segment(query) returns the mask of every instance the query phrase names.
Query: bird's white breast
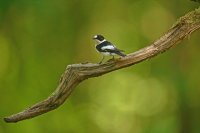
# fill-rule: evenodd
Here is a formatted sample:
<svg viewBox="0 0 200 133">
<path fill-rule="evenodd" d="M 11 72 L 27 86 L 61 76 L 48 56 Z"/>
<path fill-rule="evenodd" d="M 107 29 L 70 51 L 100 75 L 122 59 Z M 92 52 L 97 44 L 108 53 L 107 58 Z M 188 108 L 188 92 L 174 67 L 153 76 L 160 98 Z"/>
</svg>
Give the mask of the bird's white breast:
<svg viewBox="0 0 200 133">
<path fill-rule="evenodd" d="M 115 53 L 105 52 L 99 52 L 102 54 L 106 56 L 108 56 L 117 55 Z"/>
</svg>

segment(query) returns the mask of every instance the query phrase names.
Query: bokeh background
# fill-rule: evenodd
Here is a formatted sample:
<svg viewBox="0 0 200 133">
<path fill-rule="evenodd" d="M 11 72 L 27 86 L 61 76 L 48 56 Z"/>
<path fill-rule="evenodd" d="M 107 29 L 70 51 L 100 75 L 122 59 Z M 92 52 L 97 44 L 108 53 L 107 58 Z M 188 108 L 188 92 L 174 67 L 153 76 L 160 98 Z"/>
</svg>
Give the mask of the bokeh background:
<svg viewBox="0 0 200 133">
<path fill-rule="evenodd" d="M 35 118 L 14 124 L 8 124 L 3 121 L 3 117 L 18 112 L 35 103 L 46 98 L 53 92 L 57 85 L 60 77 L 67 65 L 86 61 L 95 63 L 101 59 L 101 55 L 94 49 L 94 43 L 91 38 L 96 34 L 102 34 L 109 40 L 128 53 L 135 51 L 148 45 L 158 38 L 169 29 L 178 18 L 188 12 L 197 8 L 200 4 L 186 0 L 95 0 L 54 0 L 50 1 L 46 0 L 0 0 L 0 119 L 0 133 L 56 133 L 54 132 L 63 133 L 200 133 L 200 84 L 199 79 L 200 69 L 199 51 L 200 33 L 199 31 L 193 34 L 179 45 L 163 54 L 154 58 L 131 67 L 110 73 L 97 78 L 90 79 L 80 84 L 74 91 L 64 104 L 56 110 Z"/>
</svg>

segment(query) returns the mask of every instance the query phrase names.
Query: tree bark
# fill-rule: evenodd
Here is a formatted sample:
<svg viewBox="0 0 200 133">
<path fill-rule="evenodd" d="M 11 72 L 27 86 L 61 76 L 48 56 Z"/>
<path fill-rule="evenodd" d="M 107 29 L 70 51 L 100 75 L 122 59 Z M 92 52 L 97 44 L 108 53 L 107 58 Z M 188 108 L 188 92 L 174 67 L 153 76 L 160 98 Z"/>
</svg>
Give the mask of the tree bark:
<svg viewBox="0 0 200 133">
<path fill-rule="evenodd" d="M 76 64 L 68 65 L 65 71 L 62 75 L 58 86 L 54 92 L 46 99 L 28 108 L 23 111 L 4 118 L 5 122 L 16 122 L 35 117 L 39 115 L 43 114 L 57 108 L 58 107 L 63 104 L 68 97 L 77 85 L 83 81 L 89 78 L 100 76 L 107 73 L 120 69 L 131 66 L 138 63 L 151 58 L 170 49 L 172 47 L 191 35 L 192 33 L 200 28 L 200 8 L 188 13 L 177 20 L 177 21 L 164 35 L 150 45 L 137 51 L 127 55 L 126 57 L 113 60 L 100 64 L 87 63 L 83 64 Z"/>
</svg>

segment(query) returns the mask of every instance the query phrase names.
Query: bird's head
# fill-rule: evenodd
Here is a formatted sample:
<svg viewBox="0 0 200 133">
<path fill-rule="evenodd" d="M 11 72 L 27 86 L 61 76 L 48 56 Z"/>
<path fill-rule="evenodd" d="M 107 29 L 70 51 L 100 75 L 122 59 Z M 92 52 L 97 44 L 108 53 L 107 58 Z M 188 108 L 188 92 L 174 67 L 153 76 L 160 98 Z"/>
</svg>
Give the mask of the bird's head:
<svg viewBox="0 0 200 133">
<path fill-rule="evenodd" d="M 105 41 L 106 41 L 104 37 L 101 35 L 96 35 L 91 39 L 93 39 L 99 43 L 101 43 Z"/>
</svg>

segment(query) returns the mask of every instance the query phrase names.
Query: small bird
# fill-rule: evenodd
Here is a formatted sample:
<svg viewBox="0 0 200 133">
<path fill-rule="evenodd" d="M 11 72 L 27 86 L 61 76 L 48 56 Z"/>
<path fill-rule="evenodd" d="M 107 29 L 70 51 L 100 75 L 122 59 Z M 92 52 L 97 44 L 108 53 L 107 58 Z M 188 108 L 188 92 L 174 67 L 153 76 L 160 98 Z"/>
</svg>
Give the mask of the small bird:
<svg viewBox="0 0 200 133">
<path fill-rule="evenodd" d="M 112 60 L 113 58 L 114 60 L 114 55 L 118 55 L 122 57 L 124 57 L 127 55 L 123 53 L 124 51 L 117 48 L 116 47 L 115 45 L 108 41 L 101 35 L 96 35 L 92 38 L 97 42 L 96 49 L 96 50 L 102 54 L 103 56 L 103 57 L 99 63 L 100 65 L 104 59 L 104 56 L 113 56 Z"/>
</svg>

